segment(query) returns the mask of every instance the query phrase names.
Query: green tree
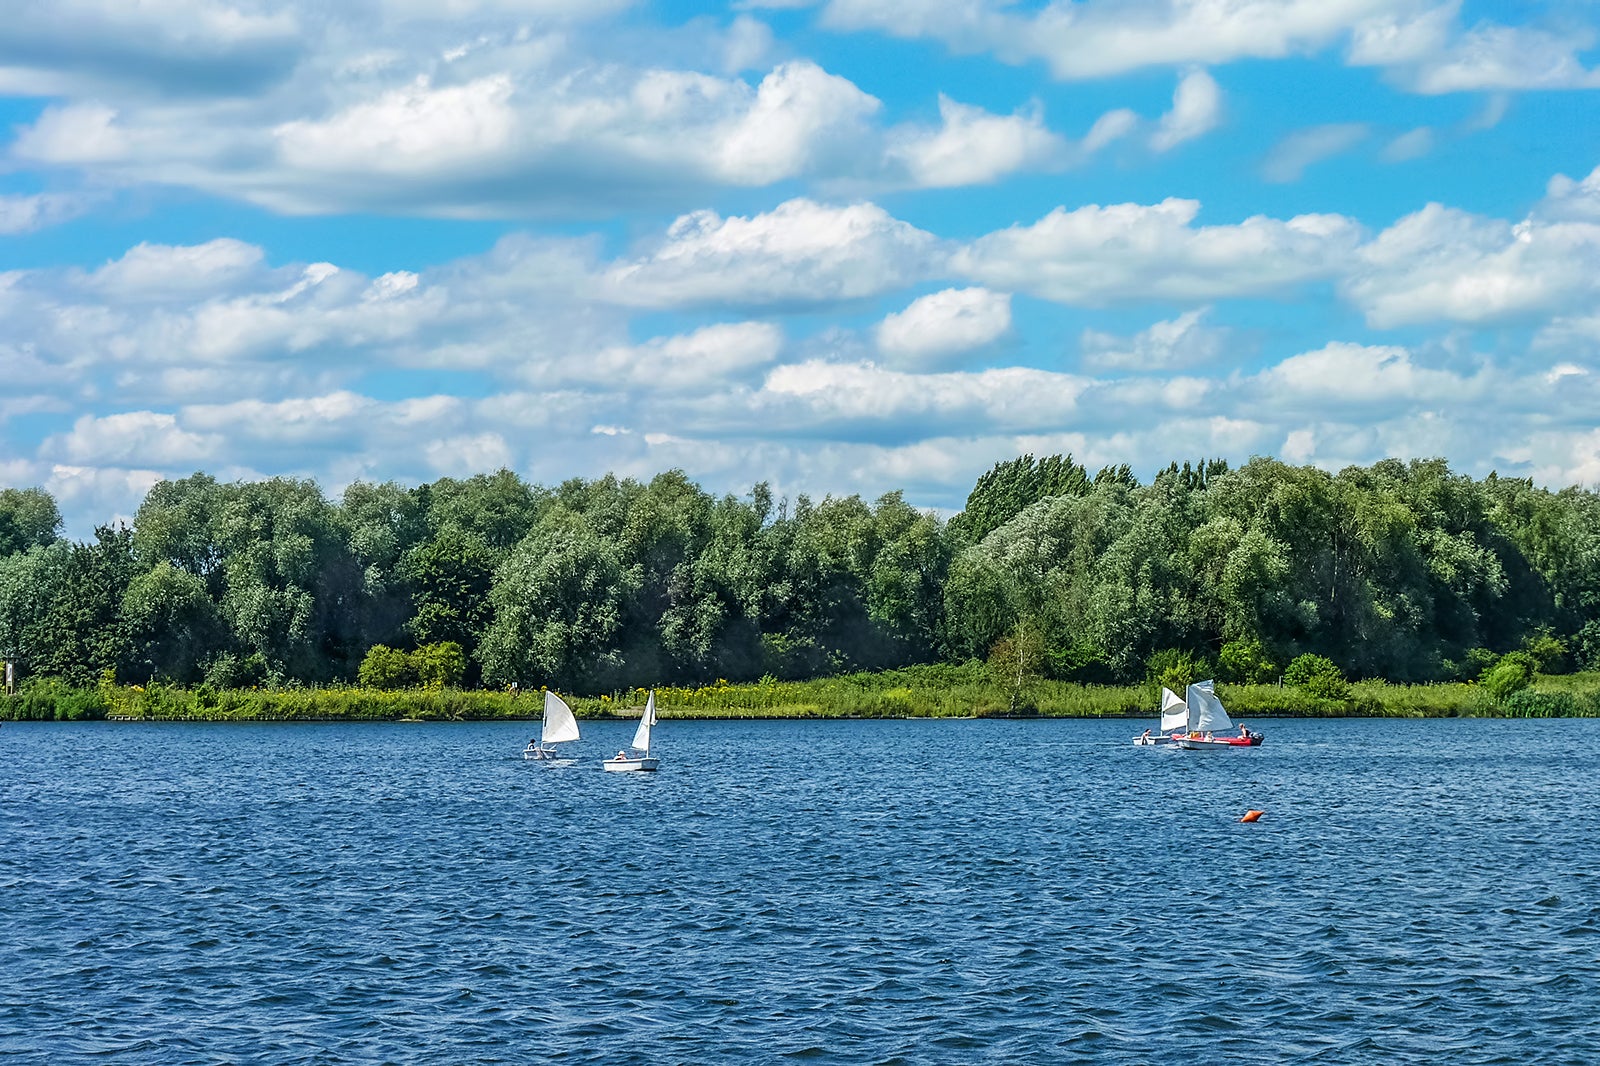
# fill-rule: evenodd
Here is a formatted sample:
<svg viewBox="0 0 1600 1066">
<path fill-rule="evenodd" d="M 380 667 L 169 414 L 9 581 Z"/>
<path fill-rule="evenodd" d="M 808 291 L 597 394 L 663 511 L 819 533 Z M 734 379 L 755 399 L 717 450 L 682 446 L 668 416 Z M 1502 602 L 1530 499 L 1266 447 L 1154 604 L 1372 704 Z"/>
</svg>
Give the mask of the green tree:
<svg viewBox="0 0 1600 1066">
<path fill-rule="evenodd" d="M 41 488 L 0 488 L 0 557 L 47 545 L 56 540 L 62 523 L 61 515 L 52 496 Z"/>
<path fill-rule="evenodd" d="M 1288 665 L 1283 675 L 1284 684 L 1301 688 L 1314 697 L 1331 699 L 1342 699 L 1348 696 L 1349 686 L 1338 666 L 1328 658 L 1310 653 L 1301 655 Z"/>
<path fill-rule="evenodd" d="M 131 660 L 136 674 L 144 671 L 181 683 L 195 682 L 202 676 L 202 664 L 226 649 L 227 627 L 219 609 L 212 600 L 202 579 L 163 560 L 152 569 L 133 577 L 123 598 L 122 609 L 131 642 Z"/>
</svg>

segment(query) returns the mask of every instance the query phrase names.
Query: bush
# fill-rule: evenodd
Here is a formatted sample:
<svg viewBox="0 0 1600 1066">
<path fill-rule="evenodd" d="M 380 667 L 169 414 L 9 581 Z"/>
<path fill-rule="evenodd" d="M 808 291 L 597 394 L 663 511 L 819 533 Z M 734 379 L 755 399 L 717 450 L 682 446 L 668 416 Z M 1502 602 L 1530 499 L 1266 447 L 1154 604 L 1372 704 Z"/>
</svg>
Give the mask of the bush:
<svg viewBox="0 0 1600 1066">
<path fill-rule="evenodd" d="M 1222 680 L 1240 684 L 1267 684 L 1274 680 L 1278 673 L 1278 668 L 1261 641 L 1252 639 L 1231 641 L 1223 646 L 1218 657 L 1218 672 Z"/>
<path fill-rule="evenodd" d="M 358 680 L 362 686 L 382 690 L 391 690 L 409 687 L 415 684 L 417 677 L 410 655 L 403 651 L 380 644 L 372 647 L 364 658 L 358 670 Z"/>
<path fill-rule="evenodd" d="M 1462 680 L 1467 681 L 1479 680 L 1491 669 L 1496 665 L 1499 660 L 1498 654 L 1486 648 L 1472 648 L 1466 653 L 1460 676 Z"/>
<path fill-rule="evenodd" d="M 1561 674 L 1569 672 L 1571 668 L 1566 644 L 1547 631 L 1542 631 L 1525 639 L 1523 649 L 1531 659 L 1536 673 L 1545 674 Z"/>
<path fill-rule="evenodd" d="M 1484 675 L 1482 681 L 1483 686 L 1496 701 L 1503 701 L 1512 694 L 1527 687 L 1533 681 L 1534 669 L 1532 657 L 1525 652 L 1512 652 L 1500 658 L 1497 664 Z"/>
<path fill-rule="evenodd" d="M 409 656 L 411 669 L 422 686 L 431 689 L 458 688 L 466 674 L 467 660 L 462 648 L 457 642 L 447 641 L 423 646 Z"/>
<path fill-rule="evenodd" d="M 220 654 L 209 663 L 206 669 L 204 683 L 215 689 L 234 689 L 256 687 L 266 683 L 268 676 L 268 666 L 263 656 L 258 652 L 242 658 L 228 652 Z"/>
<path fill-rule="evenodd" d="M 1154 653 L 1146 663 L 1146 681 L 1158 694 L 1160 688 L 1164 687 L 1182 695 L 1188 685 L 1204 679 L 1211 671 L 1210 665 L 1204 658 L 1198 658 L 1190 652 L 1179 649 L 1167 649 Z"/>
<path fill-rule="evenodd" d="M 1285 684 L 1301 688 L 1308 694 L 1318 698 L 1340 700 L 1347 698 L 1351 687 L 1334 661 L 1323 656 L 1307 653 L 1296 658 L 1285 670 L 1283 680 Z"/>
</svg>

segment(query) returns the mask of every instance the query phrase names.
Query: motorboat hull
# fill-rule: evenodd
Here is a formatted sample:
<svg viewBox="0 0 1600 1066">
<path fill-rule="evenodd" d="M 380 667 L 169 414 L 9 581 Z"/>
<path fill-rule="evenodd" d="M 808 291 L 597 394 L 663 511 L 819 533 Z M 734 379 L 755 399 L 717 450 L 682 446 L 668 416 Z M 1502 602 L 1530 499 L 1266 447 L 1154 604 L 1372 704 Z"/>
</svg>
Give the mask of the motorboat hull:
<svg viewBox="0 0 1600 1066">
<path fill-rule="evenodd" d="M 1177 745 L 1188 750 L 1218 750 L 1234 748 L 1247 748 L 1261 745 L 1265 737 L 1259 734 L 1253 734 L 1248 737 L 1216 737 L 1212 739 L 1183 737 L 1176 739 Z"/>
<path fill-rule="evenodd" d="M 652 757 L 641 757 L 637 758 L 608 759 L 603 761 L 603 768 L 609 772 L 646 771 L 657 771 L 659 764 L 659 759 Z"/>
</svg>

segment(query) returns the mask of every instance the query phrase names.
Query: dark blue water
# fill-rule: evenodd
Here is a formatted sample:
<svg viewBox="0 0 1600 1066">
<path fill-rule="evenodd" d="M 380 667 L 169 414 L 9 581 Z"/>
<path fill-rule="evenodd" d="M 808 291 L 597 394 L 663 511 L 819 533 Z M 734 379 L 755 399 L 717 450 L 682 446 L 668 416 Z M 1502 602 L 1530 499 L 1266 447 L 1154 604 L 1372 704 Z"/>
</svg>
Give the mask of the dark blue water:
<svg viewBox="0 0 1600 1066">
<path fill-rule="evenodd" d="M 8 1062 L 295 1063 L 763 1062 L 928 1063 L 1153 1062 L 1600 1063 L 1600 792 L 1593 767 L 1600 721 L 1388 721 L 1263 722 L 1264 748 L 1206 754 L 1133 748 L 1129 738 L 1147 723 L 986 721 L 663 723 L 659 775 L 605 774 L 597 764 L 632 734 L 625 723 L 587 723 L 571 768 L 522 761 L 530 724 L 260 725 L 6 724 L 0 734 L 0 1058 Z M 1253 826 L 1236 821 L 1250 807 L 1268 812 Z"/>
</svg>

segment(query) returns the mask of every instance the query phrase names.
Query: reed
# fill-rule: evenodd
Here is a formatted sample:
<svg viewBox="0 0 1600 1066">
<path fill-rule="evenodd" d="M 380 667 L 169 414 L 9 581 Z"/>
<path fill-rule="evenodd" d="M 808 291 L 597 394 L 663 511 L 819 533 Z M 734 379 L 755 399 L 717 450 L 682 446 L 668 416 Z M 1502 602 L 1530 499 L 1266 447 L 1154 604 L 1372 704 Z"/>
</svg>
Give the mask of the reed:
<svg viewBox="0 0 1600 1066">
<path fill-rule="evenodd" d="M 656 688 L 657 704 L 662 718 L 796 718 L 1025 717 L 1154 718 L 1157 694 L 1151 686 L 1097 686 L 1045 680 L 1025 683 L 1013 704 L 1011 687 L 996 681 L 982 663 L 933 665 L 800 681 L 765 679 L 755 683 Z M 359 721 L 531 720 L 542 716 L 542 690 L 512 692 L 432 688 L 389 691 L 358 687 L 227 689 L 103 685 L 85 690 L 45 681 L 0 698 L 0 719 L 18 720 Z M 1234 718 L 1244 720 L 1284 717 L 1600 717 L 1600 672 L 1537 678 L 1534 685 L 1497 704 L 1478 684 L 1399 685 L 1370 680 L 1353 685 L 1346 700 L 1320 699 L 1289 687 L 1218 684 L 1218 693 Z M 627 718 L 639 713 L 648 691 L 636 689 L 566 699 L 583 719 Z"/>
</svg>

